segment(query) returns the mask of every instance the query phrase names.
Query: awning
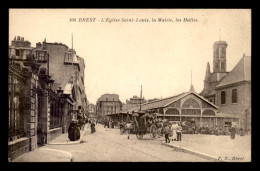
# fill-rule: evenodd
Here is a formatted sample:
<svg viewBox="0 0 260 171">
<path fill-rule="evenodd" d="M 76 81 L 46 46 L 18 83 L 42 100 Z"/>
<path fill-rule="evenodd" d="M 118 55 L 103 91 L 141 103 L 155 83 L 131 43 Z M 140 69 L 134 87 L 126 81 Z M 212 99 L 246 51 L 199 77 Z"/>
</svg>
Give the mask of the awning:
<svg viewBox="0 0 260 171">
<path fill-rule="evenodd" d="M 65 86 L 63 93 L 64 94 L 69 94 L 70 95 L 72 91 L 73 85 L 74 84 L 69 83 L 68 82 Z"/>
<path fill-rule="evenodd" d="M 119 115 L 123 114 L 124 115 L 132 115 L 132 114 L 124 112 L 122 112 L 118 113 L 107 114 L 104 116 L 108 116 Z"/>
</svg>

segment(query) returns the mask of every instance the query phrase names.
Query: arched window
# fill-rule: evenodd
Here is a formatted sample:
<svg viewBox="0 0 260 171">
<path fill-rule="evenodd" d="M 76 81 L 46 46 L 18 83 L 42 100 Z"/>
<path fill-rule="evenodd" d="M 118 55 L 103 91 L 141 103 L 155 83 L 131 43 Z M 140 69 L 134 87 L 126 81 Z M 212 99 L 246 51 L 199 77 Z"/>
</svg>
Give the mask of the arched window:
<svg viewBox="0 0 260 171">
<path fill-rule="evenodd" d="M 221 94 L 221 104 L 225 104 L 226 95 L 225 91 L 222 91 Z"/>
<path fill-rule="evenodd" d="M 225 62 L 222 62 L 221 65 L 221 71 L 224 72 L 225 72 Z"/>
<path fill-rule="evenodd" d="M 237 89 L 233 89 L 232 92 L 232 103 L 237 103 Z"/>
<path fill-rule="evenodd" d="M 213 110 L 207 109 L 203 111 L 202 115 L 213 116 L 215 116 L 215 112 Z"/>
<path fill-rule="evenodd" d="M 179 115 L 179 111 L 177 109 L 171 108 L 167 110 L 166 113 L 166 114 L 170 114 Z"/>
<path fill-rule="evenodd" d="M 192 98 L 187 99 L 183 104 L 182 107 L 187 108 L 200 108 L 200 106 L 198 102 L 194 99 Z"/>
</svg>

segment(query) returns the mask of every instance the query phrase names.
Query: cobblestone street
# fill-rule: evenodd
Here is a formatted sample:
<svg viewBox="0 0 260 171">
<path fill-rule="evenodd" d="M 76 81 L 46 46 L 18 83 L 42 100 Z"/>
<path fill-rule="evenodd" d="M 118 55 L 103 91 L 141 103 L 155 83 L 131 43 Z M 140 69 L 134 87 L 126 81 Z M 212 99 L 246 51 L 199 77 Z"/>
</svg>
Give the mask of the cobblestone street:
<svg viewBox="0 0 260 171">
<path fill-rule="evenodd" d="M 131 134 L 130 139 L 127 139 L 127 134 L 120 135 L 119 129 L 104 128 L 104 126 L 99 123 L 96 127 L 97 132 L 94 134 L 90 134 L 90 129 L 87 129 L 82 139 L 82 143 L 78 144 L 68 145 L 49 145 L 41 148 L 46 148 L 66 151 L 72 154 L 74 163 L 75 162 L 125 162 L 171 162 L 175 161 L 182 162 L 188 161 L 195 162 L 204 162 L 208 160 L 206 160 L 187 153 L 175 151 L 174 149 L 161 145 L 161 139 L 155 140 L 151 140 L 148 134 L 144 136 L 143 140 L 138 140 L 134 134 Z"/>
</svg>

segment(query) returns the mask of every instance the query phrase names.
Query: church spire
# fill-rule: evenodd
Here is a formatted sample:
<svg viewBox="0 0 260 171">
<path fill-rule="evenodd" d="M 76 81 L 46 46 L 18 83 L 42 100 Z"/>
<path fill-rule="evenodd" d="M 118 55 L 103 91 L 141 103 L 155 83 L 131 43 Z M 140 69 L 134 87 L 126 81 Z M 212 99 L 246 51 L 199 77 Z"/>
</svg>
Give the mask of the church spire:
<svg viewBox="0 0 260 171">
<path fill-rule="evenodd" d="M 205 77 L 205 81 L 206 80 L 210 77 L 210 65 L 208 61 L 207 65 Z"/>
</svg>

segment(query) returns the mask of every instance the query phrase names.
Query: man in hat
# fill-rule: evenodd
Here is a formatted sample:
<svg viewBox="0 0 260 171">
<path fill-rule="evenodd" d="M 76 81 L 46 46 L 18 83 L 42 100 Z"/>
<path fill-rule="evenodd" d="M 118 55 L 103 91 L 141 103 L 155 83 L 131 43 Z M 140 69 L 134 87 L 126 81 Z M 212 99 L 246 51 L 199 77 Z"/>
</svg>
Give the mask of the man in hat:
<svg viewBox="0 0 260 171">
<path fill-rule="evenodd" d="M 168 125 L 168 123 L 165 123 L 164 131 L 165 135 L 165 143 L 170 143 L 169 135 L 170 133 L 170 129 Z"/>
<path fill-rule="evenodd" d="M 177 132 L 177 141 L 181 141 L 181 137 L 182 131 L 181 123 L 178 123 Z"/>
<path fill-rule="evenodd" d="M 132 128 L 132 126 L 131 121 L 127 121 L 129 122 L 125 125 L 126 132 L 127 130 L 128 138 L 129 140 L 130 137 L 130 131 Z"/>
</svg>

